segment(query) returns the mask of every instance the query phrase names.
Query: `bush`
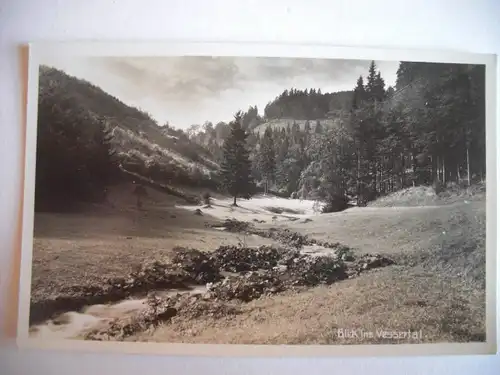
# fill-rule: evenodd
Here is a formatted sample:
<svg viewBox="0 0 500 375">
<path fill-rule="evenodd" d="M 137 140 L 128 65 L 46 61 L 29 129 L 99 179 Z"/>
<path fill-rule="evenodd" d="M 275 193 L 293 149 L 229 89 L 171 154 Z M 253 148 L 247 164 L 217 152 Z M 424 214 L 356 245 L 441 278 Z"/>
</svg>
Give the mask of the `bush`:
<svg viewBox="0 0 500 375">
<path fill-rule="evenodd" d="M 444 187 L 441 181 L 438 180 L 434 181 L 434 182 L 432 186 L 436 194 L 440 194 L 444 189 Z"/>
<path fill-rule="evenodd" d="M 349 201 L 347 197 L 345 196 L 330 196 L 327 200 L 325 205 L 324 205 L 322 209 L 322 213 L 340 212 L 348 208 L 349 206 Z"/>
<path fill-rule="evenodd" d="M 208 191 L 204 193 L 202 197 L 205 205 L 210 206 L 211 202 L 211 196 L 209 192 Z"/>
</svg>

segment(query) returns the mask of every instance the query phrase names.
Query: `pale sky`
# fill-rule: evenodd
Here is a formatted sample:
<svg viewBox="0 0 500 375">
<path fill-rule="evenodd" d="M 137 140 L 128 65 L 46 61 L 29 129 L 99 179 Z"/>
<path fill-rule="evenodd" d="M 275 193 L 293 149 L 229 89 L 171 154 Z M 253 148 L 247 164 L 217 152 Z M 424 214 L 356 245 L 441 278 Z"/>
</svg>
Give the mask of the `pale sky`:
<svg viewBox="0 0 500 375">
<path fill-rule="evenodd" d="M 286 89 L 293 87 L 299 89 L 320 88 L 323 93 L 340 91 L 353 89 L 360 74 L 366 77 L 370 61 L 354 60 L 229 57 L 86 57 L 70 58 L 55 57 L 42 63 L 64 71 L 68 74 L 89 81 L 128 105 L 137 107 L 148 112 L 161 126 L 168 121 L 173 127 L 185 129 L 193 124 L 201 125 L 208 120 L 215 124 L 220 121 L 230 121 L 237 110 L 247 110 L 250 105 L 257 105 L 261 116 L 266 104 Z M 387 85 L 395 85 L 398 61 L 375 61 Z"/>
</svg>

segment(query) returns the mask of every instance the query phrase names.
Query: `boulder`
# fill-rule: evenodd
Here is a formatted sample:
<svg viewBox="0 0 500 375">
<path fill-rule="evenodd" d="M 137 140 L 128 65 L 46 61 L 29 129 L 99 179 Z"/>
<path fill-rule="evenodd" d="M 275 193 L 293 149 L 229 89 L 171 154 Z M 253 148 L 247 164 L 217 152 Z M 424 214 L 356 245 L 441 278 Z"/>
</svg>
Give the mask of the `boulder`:
<svg viewBox="0 0 500 375">
<path fill-rule="evenodd" d="M 241 272 L 252 271 L 260 269 L 269 270 L 276 266 L 287 250 L 270 246 L 262 246 L 255 248 L 231 246 L 221 246 L 212 253 L 210 258 L 219 269 L 229 272 Z"/>
<path fill-rule="evenodd" d="M 279 279 L 269 272 L 262 273 L 254 272 L 250 272 L 242 277 L 231 276 L 218 283 L 215 284 L 210 290 L 211 295 L 216 299 L 226 301 L 235 299 L 246 302 L 259 298 L 263 295 L 267 295 L 277 293 L 285 289 L 284 287 Z"/>
<path fill-rule="evenodd" d="M 299 258 L 295 258 L 288 267 L 287 271 L 284 276 L 286 276 L 293 285 L 308 286 L 314 286 L 320 284 L 329 284 L 348 278 L 347 268 L 344 262 L 335 257 L 323 256 L 317 256 L 313 257 L 309 256 L 302 256 Z"/>
<path fill-rule="evenodd" d="M 195 249 L 177 247 L 173 249 L 175 253 L 172 262 L 175 266 L 190 274 L 195 283 L 202 284 L 221 280 L 222 276 L 220 274 L 218 265 L 207 254 Z"/>
</svg>

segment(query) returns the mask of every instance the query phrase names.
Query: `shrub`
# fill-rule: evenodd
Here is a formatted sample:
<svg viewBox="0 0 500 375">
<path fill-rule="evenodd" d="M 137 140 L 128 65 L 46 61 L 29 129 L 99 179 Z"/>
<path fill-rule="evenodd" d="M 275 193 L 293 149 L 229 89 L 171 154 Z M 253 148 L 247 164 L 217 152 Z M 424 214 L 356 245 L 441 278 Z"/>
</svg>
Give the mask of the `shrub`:
<svg viewBox="0 0 500 375">
<path fill-rule="evenodd" d="M 337 196 L 332 196 L 328 197 L 328 198 L 325 205 L 323 206 L 322 211 L 324 213 L 337 212 L 342 211 L 348 208 L 349 206 L 349 201 L 347 197 L 345 196 L 339 196 L 335 195 Z"/>
<path fill-rule="evenodd" d="M 432 186 L 436 194 L 440 194 L 444 189 L 442 182 L 438 180 L 435 180 Z"/>
<path fill-rule="evenodd" d="M 209 192 L 208 191 L 204 193 L 202 197 L 205 205 L 210 206 L 211 202 L 211 196 Z"/>
</svg>

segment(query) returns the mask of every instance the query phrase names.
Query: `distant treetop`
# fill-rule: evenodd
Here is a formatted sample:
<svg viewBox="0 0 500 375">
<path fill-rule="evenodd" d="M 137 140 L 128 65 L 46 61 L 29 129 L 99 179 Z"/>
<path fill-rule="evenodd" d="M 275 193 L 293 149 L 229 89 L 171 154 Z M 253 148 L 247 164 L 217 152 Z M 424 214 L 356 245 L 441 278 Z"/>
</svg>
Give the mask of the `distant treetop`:
<svg viewBox="0 0 500 375">
<path fill-rule="evenodd" d="M 272 101 L 267 104 L 265 108 L 264 113 L 266 119 L 291 118 L 299 120 L 314 120 L 328 117 L 329 114 L 335 111 L 349 110 L 351 104 L 353 91 L 344 91 L 333 93 L 322 93 L 320 89 L 310 89 L 300 90 L 292 88 L 285 90 Z"/>
</svg>

